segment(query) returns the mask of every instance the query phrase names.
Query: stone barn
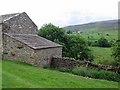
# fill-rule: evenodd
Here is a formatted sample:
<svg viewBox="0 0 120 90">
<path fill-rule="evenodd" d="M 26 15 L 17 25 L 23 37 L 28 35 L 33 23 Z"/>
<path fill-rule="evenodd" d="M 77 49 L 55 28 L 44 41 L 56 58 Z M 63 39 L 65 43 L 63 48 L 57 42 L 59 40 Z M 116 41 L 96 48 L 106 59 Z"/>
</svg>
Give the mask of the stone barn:
<svg viewBox="0 0 120 90">
<path fill-rule="evenodd" d="M 24 62 L 31 64 L 35 66 L 38 66 L 45 67 L 50 65 L 52 57 L 55 56 L 62 57 L 62 46 L 58 44 L 44 38 L 37 35 L 37 31 L 38 29 L 34 22 L 33 22 L 25 12 L 21 13 L 19 13 L 3 15 L 2 16 L 1 15 L 2 19 L 0 23 L 0 31 L 2 36 L 2 40 L 1 38 L 0 42 L 3 47 L 0 48 L 2 52 L 2 59 L 12 60 L 16 60 Z"/>
</svg>

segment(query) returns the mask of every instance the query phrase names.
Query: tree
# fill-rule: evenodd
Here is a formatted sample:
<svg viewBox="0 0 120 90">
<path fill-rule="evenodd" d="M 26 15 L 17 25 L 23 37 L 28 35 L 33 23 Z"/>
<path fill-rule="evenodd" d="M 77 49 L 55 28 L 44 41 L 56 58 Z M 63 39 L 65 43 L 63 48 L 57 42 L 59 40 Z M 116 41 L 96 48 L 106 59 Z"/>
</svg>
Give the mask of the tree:
<svg viewBox="0 0 120 90">
<path fill-rule="evenodd" d="M 91 54 L 90 49 L 88 49 L 86 41 L 78 34 L 72 35 L 74 34 L 65 34 L 65 30 L 62 28 L 57 27 L 50 23 L 51 24 L 46 24 L 41 27 L 38 32 L 38 35 L 48 39 L 54 42 L 61 44 L 63 46 L 62 55 L 65 57 L 70 57 L 81 60 L 87 60 L 92 61 L 93 59 L 92 52 Z"/>
<path fill-rule="evenodd" d="M 102 39 L 101 37 L 98 41 L 98 46 L 103 47 L 110 47 L 110 45 L 107 39 L 106 39 L 102 37 Z"/>
<path fill-rule="evenodd" d="M 59 40 L 60 42 L 63 41 L 65 33 L 65 30 L 62 28 L 57 27 L 50 23 L 48 24 L 44 24 L 40 29 L 38 32 L 38 35 L 48 39 L 52 41 Z"/>
<path fill-rule="evenodd" d="M 68 51 L 67 55 L 70 57 L 74 58 L 78 60 L 84 60 L 93 61 L 93 57 L 94 58 L 90 50 L 87 45 L 87 43 L 83 37 L 81 35 L 77 34 L 71 34 L 73 35 L 68 35 L 68 43 L 67 41 L 66 46 L 68 50 L 67 53 Z"/>
<path fill-rule="evenodd" d="M 113 45 L 111 49 L 112 49 L 112 55 L 115 59 L 115 62 L 114 65 L 115 63 L 118 67 L 120 64 L 120 40 L 117 40 Z"/>
<path fill-rule="evenodd" d="M 72 34 L 72 31 L 69 30 L 65 33 L 69 34 Z"/>
</svg>

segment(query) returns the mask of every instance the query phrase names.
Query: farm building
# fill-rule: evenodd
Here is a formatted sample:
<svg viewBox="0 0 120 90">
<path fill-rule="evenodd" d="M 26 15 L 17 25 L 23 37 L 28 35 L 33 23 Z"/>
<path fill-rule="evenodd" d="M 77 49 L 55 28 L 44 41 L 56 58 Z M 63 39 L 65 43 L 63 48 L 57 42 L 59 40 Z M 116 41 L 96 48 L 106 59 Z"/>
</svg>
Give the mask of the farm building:
<svg viewBox="0 0 120 90">
<path fill-rule="evenodd" d="M 2 59 L 14 60 L 18 60 L 24 62 L 37 66 L 45 67 L 50 65 L 51 59 L 53 56 L 57 56 L 62 57 L 62 46 L 58 44 L 44 38 L 37 35 L 37 29 L 38 29 L 34 22 L 33 22 L 25 12 L 22 13 L 10 14 L 0 16 L 2 17 L 2 19 L 0 23 L 0 30 L 2 38 L 0 41 L 2 48 L 1 46 L 0 51 L 2 51 Z"/>
</svg>

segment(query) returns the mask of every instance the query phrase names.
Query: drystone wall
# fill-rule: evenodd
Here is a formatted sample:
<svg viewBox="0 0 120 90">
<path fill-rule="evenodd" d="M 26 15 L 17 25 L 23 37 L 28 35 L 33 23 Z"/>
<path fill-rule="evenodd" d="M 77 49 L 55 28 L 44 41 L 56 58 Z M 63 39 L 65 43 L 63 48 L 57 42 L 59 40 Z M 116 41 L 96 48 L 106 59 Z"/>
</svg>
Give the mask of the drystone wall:
<svg viewBox="0 0 120 90">
<path fill-rule="evenodd" d="M 62 57 L 53 57 L 51 63 L 51 67 L 53 68 L 57 68 L 68 69 L 72 69 L 76 66 L 83 65 L 87 64 L 86 63 L 82 61 L 77 61 L 73 58 L 64 57 L 60 58 Z"/>
<path fill-rule="evenodd" d="M 79 67 L 80 66 L 84 66 L 89 67 L 93 69 L 97 69 L 96 68 L 105 70 L 114 72 L 119 73 L 120 73 L 120 67 L 115 67 L 107 65 L 98 64 L 94 64 L 88 61 L 79 61 L 72 58 L 64 57 L 60 58 L 62 57 L 53 57 L 51 63 L 51 68 L 55 68 L 66 69 L 72 69 L 77 66 Z"/>
</svg>

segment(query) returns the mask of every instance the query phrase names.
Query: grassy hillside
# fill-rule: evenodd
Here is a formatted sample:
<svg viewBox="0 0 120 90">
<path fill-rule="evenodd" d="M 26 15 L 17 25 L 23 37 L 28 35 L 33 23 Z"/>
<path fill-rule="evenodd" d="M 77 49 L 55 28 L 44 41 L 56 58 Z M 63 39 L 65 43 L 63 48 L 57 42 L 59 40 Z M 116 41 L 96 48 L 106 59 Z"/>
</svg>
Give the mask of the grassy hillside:
<svg viewBox="0 0 120 90">
<path fill-rule="evenodd" d="M 107 48 L 97 47 L 90 47 L 90 48 L 93 52 L 93 54 L 95 58 L 94 59 L 94 63 L 101 64 L 111 65 L 113 63 L 114 59 L 111 55 L 111 48 Z"/>
<path fill-rule="evenodd" d="M 102 21 L 89 23 L 80 25 L 76 25 L 64 27 L 66 31 L 72 31 L 74 33 L 79 33 L 84 37 L 87 39 L 92 40 L 97 40 L 101 37 L 103 37 L 103 36 L 109 40 L 116 40 L 118 37 L 118 21 L 116 20 L 110 20 L 106 21 Z"/>
<path fill-rule="evenodd" d="M 96 41 L 102 37 L 105 37 L 110 43 L 110 41 L 114 41 L 118 39 L 118 21 L 116 20 L 106 20 L 108 21 L 103 21 L 88 23 L 86 24 L 76 25 L 64 27 L 66 31 L 67 33 L 67 31 L 71 31 L 73 33 L 71 34 L 78 33 L 84 37 L 87 41 L 95 42 Z M 110 48 L 93 47 L 92 47 L 91 48 L 93 51 L 94 57 L 95 55 L 94 63 L 103 64 L 113 64 L 114 59 L 111 56 L 111 52 Z"/>
<path fill-rule="evenodd" d="M 3 74 L 2 81 L 3 81 L 2 84 L 3 88 L 10 88 L 14 87 L 18 88 L 22 87 L 23 88 L 117 88 L 119 83 L 115 82 L 104 80 L 95 79 L 87 78 L 79 76 L 71 75 L 73 74 L 63 73 L 58 71 L 45 69 L 41 68 L 33 67 L 29 65 L 18 62 L 6 61 L 4 60 L 2 63 L 3 67 L 2 76 Z"/>
</svg>

